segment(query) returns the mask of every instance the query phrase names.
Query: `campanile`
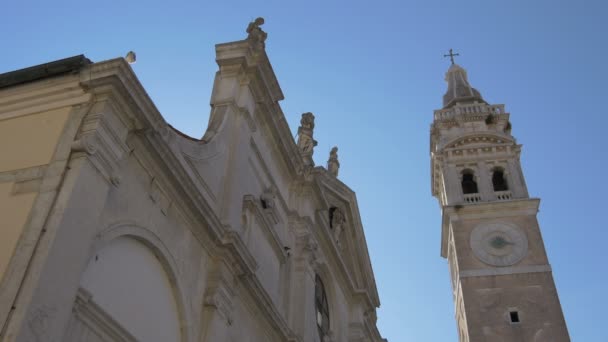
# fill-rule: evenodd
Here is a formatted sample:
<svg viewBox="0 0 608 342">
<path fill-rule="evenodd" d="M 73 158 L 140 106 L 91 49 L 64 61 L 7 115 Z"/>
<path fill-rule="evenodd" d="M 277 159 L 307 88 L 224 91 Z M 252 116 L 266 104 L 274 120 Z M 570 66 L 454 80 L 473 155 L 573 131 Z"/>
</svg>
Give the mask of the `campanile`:
<svg viewBox="0 0 608 342">
<path fill-rule="evenodd" d="M 469 84 L 466 71 L 453 62 L 446 74 L 448 89 L 443 98 L 443 109 L 435 110 L 430 136 L 432 194 L 438 199 L 442 212 L 441 256 L 447 258 L 451 275 L 455 312 L 461 342 L 496 342 L 500 341 L 565 342 L 570 340 L 537 219 L 540 200 L 529 196 L 520 162 L 521 146 L 511 134 L 511 123 L 503 105 L 493 105 L 486 102 L 478 91 Z"/>
</svg>

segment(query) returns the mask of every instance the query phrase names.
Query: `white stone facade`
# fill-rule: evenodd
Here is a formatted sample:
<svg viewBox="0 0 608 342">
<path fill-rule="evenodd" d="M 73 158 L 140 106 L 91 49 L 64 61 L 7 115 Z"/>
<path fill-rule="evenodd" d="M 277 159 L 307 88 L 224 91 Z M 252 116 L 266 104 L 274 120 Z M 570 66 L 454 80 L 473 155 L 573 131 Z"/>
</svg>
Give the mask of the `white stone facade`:
<svg viewBox="0 0 608 342">
<path fill-rule="evenodd" d="M 71 72 L 0 89 L 0 117 L 66 108 L 70 113 L 48 166 L 16 171 L 3 177 L 28 185 L 37 198 L 0 286 L 0 320 L 2 341 L 190 341 L 218 342 L 291 341 L 311 342 L 384 341 L 376 328 L 376 309 L 380 304 L 354 192 L 336 177 L 339 164 L 335 152 L 331 171 L 310 164 L 314 143 L 311 126 L 306 148 L 297 144 L 278 103 L 284 97 L 264 49 L 265 34 L 258 19 L 248 27 L 249 38 L 216 46 L 217 72 L 212 93 L 209 126 L 202 140 L 190 138 L 172 128 L 158 111 L 124 58 L 86 64 Z M 328 330 L 321 332 L 315 298 L 315 277 L 323 279 L 328 307 Z"/>
</svg>

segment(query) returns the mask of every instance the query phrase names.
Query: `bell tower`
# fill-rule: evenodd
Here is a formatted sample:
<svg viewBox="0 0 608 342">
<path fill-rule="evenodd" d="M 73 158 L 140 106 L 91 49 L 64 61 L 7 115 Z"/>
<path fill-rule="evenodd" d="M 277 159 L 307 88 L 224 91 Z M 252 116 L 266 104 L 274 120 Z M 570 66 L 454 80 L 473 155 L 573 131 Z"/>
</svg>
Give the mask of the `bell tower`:
<svg viewBox="0 0 608 342">
<path fill-rule="evenodd" d="M 452 64 L 446 74 L 448 89 L 443 98 L 443 108 L 435 111 L 430 135 L 432 191 L 442 209 L 441 256 L 448 259 L 460 342 L 502 341 L 559 342 L 570 341 L 536 216 L 540 200 L 529 196 L 520 163 L 521 146 L 511 134 L 511 123 L 503 105 L 491 105 L 484 100 L 479 92 L 469 84 L 466 71 L 454 62 L 451 52 Z"/>
</svg>

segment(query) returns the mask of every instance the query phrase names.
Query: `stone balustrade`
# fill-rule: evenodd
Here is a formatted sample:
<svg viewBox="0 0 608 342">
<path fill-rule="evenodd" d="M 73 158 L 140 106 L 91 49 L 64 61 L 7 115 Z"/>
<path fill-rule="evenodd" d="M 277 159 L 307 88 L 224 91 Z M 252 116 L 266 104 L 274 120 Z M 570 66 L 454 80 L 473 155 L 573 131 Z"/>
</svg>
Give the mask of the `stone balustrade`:
<svg viewBox="0 0 608 342">
<path fill-rule="evenodd" d="M 507 200 L 511 200 L 512 199 L 512 195 L 511 191 L 507 191 L 496 191 L 495 193 L 497 200 L 501 200 L 502 201 Z"/>
<path fill-rule="evenodd" d="M 481 195 L 478 193 L 474 193 L 472 194 L 465 194 L 464 197 L 464 202 L 467 203 L 477 203 L 482 201 Z"/>
<path fill-rule="evenodd" d="M 504 105 L 490 105 L 483 103 L 473 103 L 475 104 L 457 105 L 450 108 L 438 110 L 434 111 L 434 120 L 437 121 L 451 120 L 459 116 L 463 117 L 472 116 L 487 115 L 491 114 L 494 115 L 505 114 Z"/>
</svg>

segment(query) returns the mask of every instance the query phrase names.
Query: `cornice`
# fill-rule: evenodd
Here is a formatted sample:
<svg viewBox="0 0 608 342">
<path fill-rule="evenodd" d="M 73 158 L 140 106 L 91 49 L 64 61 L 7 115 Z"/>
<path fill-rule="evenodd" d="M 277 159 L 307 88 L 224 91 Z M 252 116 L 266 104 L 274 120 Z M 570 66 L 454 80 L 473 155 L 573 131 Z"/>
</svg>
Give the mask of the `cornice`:
<svg viewBox="0 0 608 342">
<path fill-rule="evenodd" d="M 210 241 L 217 246 L 221 245 L 220 241 L 225 229 L 213 209 L 207 202 L 200 191 L 196 190 L 198 186 L 193 179 L 188 176 L 184 167 L 172 152 L 160 135 L 153 130 L 147 131 L 137 131 L 130 134 L 127 143 L 135 157 L 148 169 L 155 175 L 154 182 L 159 184 L 169 193 L 171 200 L 186 211 L 182 211 L 192 228 L 200 227 L 192 230 L 194 234 L 204 247 L 211 250 Z"/>
<path fill-rule="evenodd" d="M 255 276 L 251 275 L 247 275 L 240 278 L 244 286 L 248 291 L 256 309 L 261 311 L 265 314 L 261 316 L 266 318 L 266 321 L 280 334 L 282 341 L 295 342 L 301 342 L 301 339 L 291 330 L 283 316 L 265 290 L 263 286 Z"/>
<path fill-rule="evenodd" d="M 221 240 L 222 246 L 228 250 L 230 254 L 228 257 L 234 261 L 232 264 L 236 271 L 237 275 L 253 275 L 258 268 L 258 264 L 237 232 L 233 230 L 226 230 L 225 234 L 222 236 Z"/>
<path fill-rule="evenodd" d="M 55 77 L 12 87 L 0 89 L 0 120 L 3 120 L 64 107 L 77 105 L 88 102 L 91 98 L 91 94 L 86 93 L 84 88 L 80 85 L 78 75 L 68 75 Z"/>
<path fill-rule="evenodd" d="M 105 339 L 122 342 L 133 342 L 138 340 L 132 335 L 107 313 L 96 303 L 89 292 L 82 288 L 79 287 L 73 309 L 74 315 L 83 324 L 93 331 L 97 335 Z"/>
<path fill-rule="evenodd" d="M 252 213 L 260 223 L 260 225 L 268 237 L 271 244 L 281 263 L 286 262 L 287 254 L 284 248 L 284 244 L 280 240 L 279 236 L 274 228 L 274 223 L 269 218 L 269 211 L 274 210 L 273 208 L 264 209 L 261 207 L 259 199 L 252 195 L 245 195 L 243 199 L 243 211 Z"/>
<path fill-rule="evenodd" d="M 246 68 L 257 67 L 262 76 L 265 85 L 269 92 L 270 97 L 273 103 L 284 99 L 282 91 L 268 57 L 264 49 L 257 49 L 253 47 L 247 39 L 239 41 L 224 43 L 216 45 L 216 61 L 220 68 L 227 66 L 240 65 Z"/>
</svg>

